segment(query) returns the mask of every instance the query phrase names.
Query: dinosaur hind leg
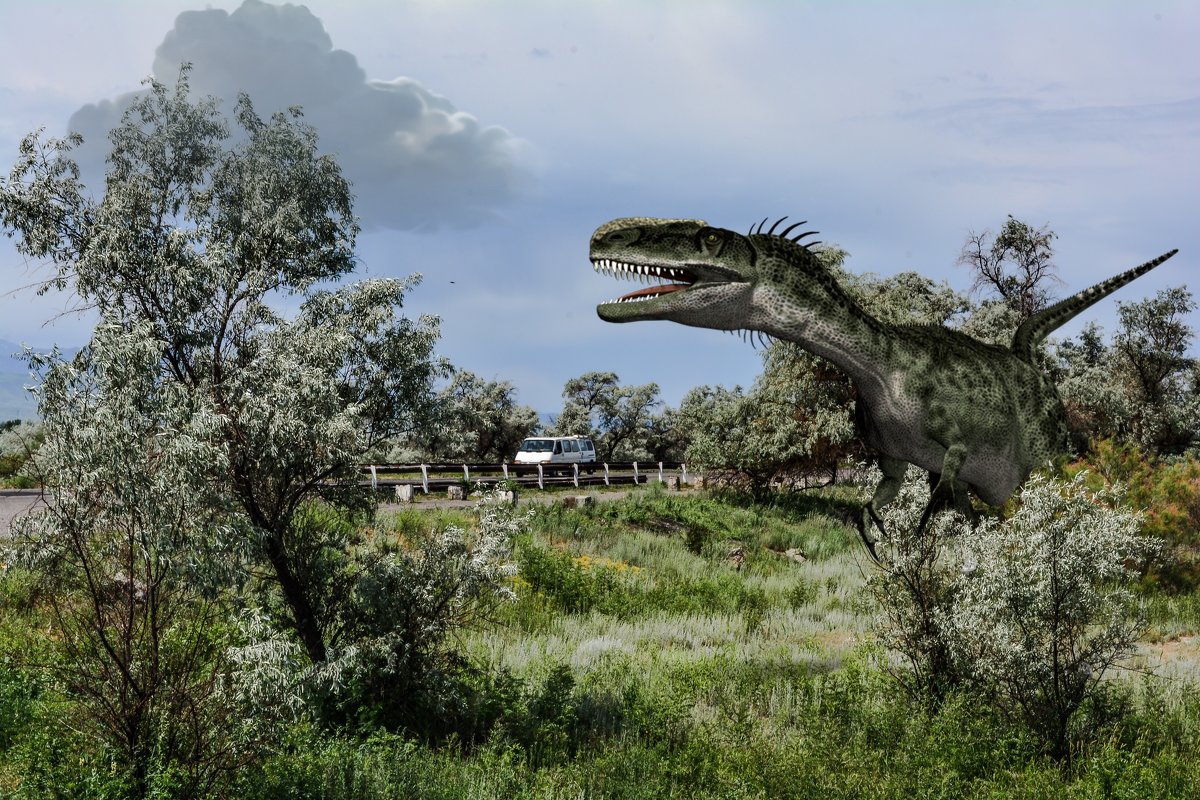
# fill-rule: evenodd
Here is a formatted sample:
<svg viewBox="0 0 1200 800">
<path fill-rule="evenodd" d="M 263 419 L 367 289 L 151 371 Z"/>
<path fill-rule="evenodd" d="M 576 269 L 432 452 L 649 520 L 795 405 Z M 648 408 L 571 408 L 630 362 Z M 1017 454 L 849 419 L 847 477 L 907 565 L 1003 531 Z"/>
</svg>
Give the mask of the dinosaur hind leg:
<svg viewBox="0 0 1200 800">
<path fill-rule="evenodd" d="M 909 465 L 905 461 L 880 454 L 878 458 L 878 464 L 883 476 L 875 490 L 872 499 L 864 506 L 862 516 L 859 522 L 859 533 L 873 559 L 878 560 L 875 551 L 875 543 L 880 539 L 870 532 L 871 527 L 877 528 L 881 537 L 886 535 L 883 521 L 880 513 L 885 506 L 894 500 L 900 489 Z"/>
</svg>

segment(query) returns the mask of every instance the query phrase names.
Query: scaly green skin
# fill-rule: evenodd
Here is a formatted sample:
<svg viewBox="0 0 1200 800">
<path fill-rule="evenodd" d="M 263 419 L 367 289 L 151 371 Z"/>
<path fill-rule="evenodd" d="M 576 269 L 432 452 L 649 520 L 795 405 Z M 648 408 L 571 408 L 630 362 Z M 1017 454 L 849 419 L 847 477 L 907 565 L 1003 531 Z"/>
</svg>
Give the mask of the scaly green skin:
<svg viewBox="0 0 1200 800">
<path fill-rule="evenodd" d="M 992 506 L 1003 504 L 1034 469 L 1068 449 L 1068 433 L 1064 410 L 1053 382 L 1032 363 L 1037 345 L 1052 331 L 1094 303 L 1171 257 L 1175 250 L 1054 305 L 1026 321 L 1015 334 L 1011 349 L 988 345 L 942 326 L 889 325 L 866 312 L 840 287 L 832 273 L 805 246 L 773 233 L 743 235 L 698 221 L 625 218 L 602 225 L 591 238 L 590 258 L 596 270 L 626 277 L 664 278 L 671 284 L 646 289 L 598 306 L 598 315 L 606 321 L 669 320 L 696 327 L 756 331 L 797 344 L 837 365 L 854 383 L 858 396 L 857 409 L 865 442 L 878 452 L 883 477 L 865 511 L 861 530 L 869 547 L 873 544 L 866 532 L 870 521 L 883 530 L 879 511 L 896 496 L 909 463 L 928 470 L 937 480 L 922 526 L 934 510 L 949 504 L 965 509 L 967 487 Z"/>
</svg>

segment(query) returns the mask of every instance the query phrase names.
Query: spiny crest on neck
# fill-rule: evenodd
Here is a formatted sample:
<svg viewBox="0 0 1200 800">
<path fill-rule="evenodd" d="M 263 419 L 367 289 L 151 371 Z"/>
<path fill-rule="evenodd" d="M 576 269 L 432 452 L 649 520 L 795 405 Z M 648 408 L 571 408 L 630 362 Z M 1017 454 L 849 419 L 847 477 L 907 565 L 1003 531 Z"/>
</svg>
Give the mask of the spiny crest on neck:
<svg viewBox="0 0 1200 800">
<path fill-rule="evenodd" d="M 807 223 L 807 219 L 794 223 L 783 230 L 779 234 L 775 234 L 775 229 L 788 218 L 787 214 L 779 219 L 766 231 L 766 235 L 776 235 L 794 243 L 799 243 L 799 240 L 805 237 L 817 234 L 819 231 L 806 231 L 789 238 L 789 234 L 796 228 Z M 765 217 L 756 227 L 752 224 L 747 234 L 763 234 L 763 227 L 770 217 Z M 821 239 L 801 244 L 801 246 L 811 249 L 814 245 L 821 244 Z"/>
<path fill-rule="evenodd" d="M 770 218 L 765 218 L 757 224 L 750 227 L 749 235 L 763 235 L 775 237 L 803 248 L 806 255 L 804 272 L 821 286 L 827 296 L 848 310 L 871 330 L 880 335 L 889 335 L 892 326 L 872 314 L 863 307 L 856 297 L 846 290 L 839 281 L 835 273 L 821 258 L 818 251 L 813 249 L 821 240 L 802 242 L 798 240 L 819 233 L 815 231 L 805 231 L 793 237 L 788 236 L 796 228 L 807 223 L 807 219 L 794 223 L 776 234 L 775 229 L 789 217 L 785 216 L 777 220 L 766 231 L 762 230 Z"/>
</svg>

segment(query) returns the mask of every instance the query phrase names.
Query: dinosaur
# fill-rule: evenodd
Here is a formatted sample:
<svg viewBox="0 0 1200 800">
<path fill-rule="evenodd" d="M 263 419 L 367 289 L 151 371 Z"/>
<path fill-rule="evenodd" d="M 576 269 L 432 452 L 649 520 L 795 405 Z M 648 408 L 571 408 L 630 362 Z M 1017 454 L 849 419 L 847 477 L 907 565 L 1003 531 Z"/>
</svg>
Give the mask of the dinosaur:
<svg viewBox="0 0 1200 800">
<path fill-rule="evenodd" d="M 1098 301 L 1172 257 L 1176 249 L 1045 308 L 1022 322 L 1008 348 L 987 344 L 939 325 L 891 325 L 866 312 L 842 287 L 804 239 L 815 230 L 788 237 L 801 222 L 774 233 L 781 220 L 764 233 L 765 220 L 746 235 L 687 219 L 619 218 L 600 226 L 591 237 L 589 257 L 596 272 L 652 284 L 597 306 L 598 317 L 612 323 L 663 319 L 697 327 L 750 332 L 792 342 L 836 365 L 857 388 L 856 417 L 864 442 L 875 451 L 882 477 L 856 524 L 873 558 L 877 540 L 871 526 L 886 536 L 880 511 L 897 496 L 909 464 L 929 471 L 932 495 L 917 529 L 923 531 L 933 512 L 950 506 L 969 513 L 968 489 L 990 506 L 1002 505 L 1034 470 L 1070 447 L 1065 412 L 1053 381 L 1035 366 L 1035 351 L 1050 333 Z"/>
</svg>

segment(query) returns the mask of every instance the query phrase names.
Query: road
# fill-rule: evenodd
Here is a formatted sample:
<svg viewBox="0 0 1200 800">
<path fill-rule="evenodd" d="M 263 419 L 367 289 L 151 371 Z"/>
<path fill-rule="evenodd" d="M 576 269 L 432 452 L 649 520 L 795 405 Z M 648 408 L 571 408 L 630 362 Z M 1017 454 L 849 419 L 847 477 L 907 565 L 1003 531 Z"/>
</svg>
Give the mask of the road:
<svg viewBox="0 0 1200 800">
<path fill-rule="evenodd" d="M 40 490 L 0 490 L 0 536 L 8 536 L 12 522 L 19 516 L 40 505 Z"/>
</svg>

